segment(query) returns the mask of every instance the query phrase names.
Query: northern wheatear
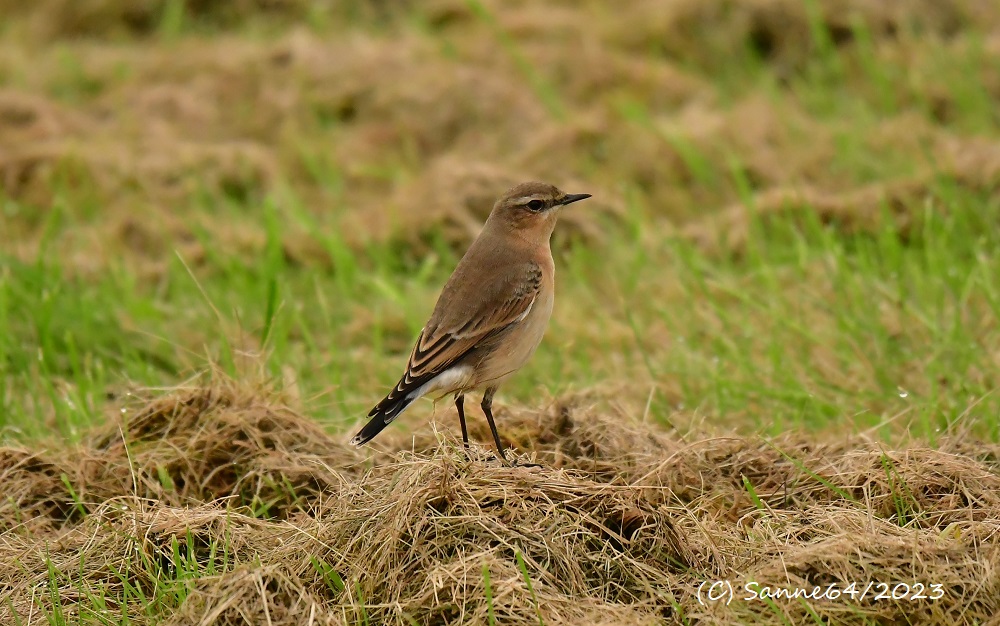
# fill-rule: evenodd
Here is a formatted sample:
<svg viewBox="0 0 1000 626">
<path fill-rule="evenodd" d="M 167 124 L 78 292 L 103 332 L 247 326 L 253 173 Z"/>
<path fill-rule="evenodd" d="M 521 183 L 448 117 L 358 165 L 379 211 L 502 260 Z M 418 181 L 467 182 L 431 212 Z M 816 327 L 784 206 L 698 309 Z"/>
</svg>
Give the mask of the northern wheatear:
<svg viewBox="0 0 1000 626">
<path fill-rule="evenodd" d="M 429 393 L 438 398 L 454 393 L 464 444 L 468 447 L 468 434 L 464 411 L 464 394 L 477 389 L 485 389 L 481 404 L 501 460 L 507 461 L 492 415 L 492 399 L 501 383 L 523 366 L 540 343 L 552 312 L 554 296 L 554 264 L 551 253 L 550 240 L 560 209 L 571 203 L 588 198 L 590 194 L 567 194 L 552 185 L 536 182 L 528 182 L 513 187 L 496 202 L 479 236 L 471 245 L 442 290 L 430 319 L 422 330 L 410 355 L 405 373 L 388 395 L 369 412 L 370 420 L 351 441 L 356 446 L 371 440 L 415 400 Z"/>
</svg>

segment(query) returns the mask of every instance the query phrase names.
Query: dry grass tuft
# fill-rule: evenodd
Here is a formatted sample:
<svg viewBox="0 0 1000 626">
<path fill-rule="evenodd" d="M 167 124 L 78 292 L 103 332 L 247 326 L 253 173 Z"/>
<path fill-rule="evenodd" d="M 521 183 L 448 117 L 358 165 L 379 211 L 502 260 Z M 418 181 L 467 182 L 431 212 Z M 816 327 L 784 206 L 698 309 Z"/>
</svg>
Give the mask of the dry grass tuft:
<svg viewBox="0 0 1000 626">
<path fill-rule="evenodd" d="M 756 217 L 764 222 L 777 216 L 799 215 L 803 219 L 814 219 L 848 234 L 877 233 L 890 226 L 904 241 L 921 228 L 923 211 L 927 209 L 920 201 L 933 196 L 934 183 L 943 176 L 977 193 L 995 196 L 1000 193 L 1000 152 L 995 144 L 978 139 L 962 139 L 946 134 L 937 136 L 933 151 L 935 162 L 922 173 L 904 179 L 875 183 L 844 192 L 828 192 L 810 185 L 776 186 L 762 190 L 747 201 L 734 203 L 705 218 L 688 223 L 679 230 L 681 236 L 692 241 L 707 251 L 739 254 L 744 251 L 749 238 L 752 220 Z"/>
<path fill-rule="evenodd" d="M 747 48 L 755 49 L 764 59 L 786 72 L 797 71 L 816 50 L 817 45 L 811 29 L 822 27 L 829 33 L 830 44 L 836 47 L 847 47 L 856 41 L 855 24 L 865 23 L 876 40 L 897 40 L 924 34 L 946 39 L 961 31 L 964 25 L 974 21 L 996 24 L 996 14 L 977 0 L 953 0 L 942 2 L 931 0 L 904 0 L 887 4 L 878 0 L 831 0 L 811 4 L 790 0 L 762 0 L 706 2 L 683 0 L 665 7 L 654 1 L 632 3 L 631 9 L 617 14 L 621 28 L 615 35 L 621 42 L 637 49 L 660 48 L 672 56 L 687 58 L 716 69 L 730 57 Z"/>
<path fill-rule="evenodd" d="M 0 572 L 0 622 L 53 609 L 54 597 L 69 615 L 85 609 L 91 595 L 122 599 L 126 585 L 142 588 L 176 576 L 177 589 L 162 600 L 157 618 L 122 605 L 138 624 L 165 617 L 173 624 L 336 624 L 367 619 L 381 623 L 486 623 L 491 610 L 499 622 L 656 624 L 681 615 L 732 624 L 781 611 L 794 624 L 809 619 L 809 610 L 841 623 L 908 620 L 912 623 L 972 623 L 999 610 L 1000 579 L 989 564 L 1000 556 L 994 537 L 1000 529 L 1000 481 L 996 448 L 944 440 L 936 450 L 915 442 L 890 449 L 860 438 L 814 440 L 791 434 L 772 441 L 740 437 L 679 438 L 652 426 L 559 401 L 549 411 L 502 411 L 503 432 L 544 467 L 503 467 L 480 451 L 468 460 L 455 440 L 419 429 L 414 437 L 398 432 L 372 464 L 268 393 L 228 383 L 181 389 L 148 401 L 119 426 L 99 431 L 76 450 L 32 454 L 12 447 L 0 450 L 0 475 L 7 496 L 0 506 L 0 561 L 14 564 Z M 775 610 L 756 600 L 702 607 L 696 599 L 700 583 L 720 578 L 785 587 L 876 582 L 942 584 L 947 597 L 940 601 L 813 600 L 808 609 L 796 601 L 776 600 Z M 486 428 L 475 419 L 471 435 L 485 441 Z M 41 593 L 55 577 L 56 594 Z"/>
<path fill-rule="evenodd" d="M 30 531 L 53 530 L 79 521 L 111 500 L 128 497 L 180 506 L 226 499 L 236 506 L 248 506 L 272 517 L 284 517 L 304 498 L 309 500 L 330 487 L 332 468 L 343 469 L 364 459 L 358 452 L 330 438 L 320 428 L 279 403 L 263 401 L 258 395 L 231 383 L 217 386 L 182 390 L 149 402 L 123 423 L 113 423 L 95 433 L 86 444 L 68 455 L 65 450 L 32 453 L 16 448 L 0 448 L 0 478 L 7 486 L 6 497 L 0 504 L 0 528 L 6 531 Z"/>
</svg>

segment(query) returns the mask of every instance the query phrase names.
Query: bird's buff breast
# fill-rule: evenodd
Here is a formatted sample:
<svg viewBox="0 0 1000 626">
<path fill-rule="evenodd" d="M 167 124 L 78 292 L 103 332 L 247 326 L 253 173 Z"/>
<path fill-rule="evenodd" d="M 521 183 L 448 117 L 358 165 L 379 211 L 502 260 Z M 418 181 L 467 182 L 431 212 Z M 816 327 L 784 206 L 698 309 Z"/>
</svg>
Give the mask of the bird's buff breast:
<svg viewBox="0 0 1000 626">
<path fill-rule="evenodd" d="M 520 369 L 532 356 L 544 336 L 553 308 L 553 290 L 549 289 L 539 294 L 525 318 L 511 327 L 495 341 L 492 347 L 475 366 L 468 387 L 470 389 L 496 386 Z"/>
<path fill-rule="evenodd" d="M 548 295 L 540 295 L 525 318 L 474 351 L 471 358 L 463 359 L 434 378 L 414 395 L 421 396 L 427 394 L 436 399 L 454 393 L 462 393 L 474 390 L 497 386 L 517 371 L 532 355 L 544 336 L 553 307 L 553 298 L 550 291 Z"/>
</svg>

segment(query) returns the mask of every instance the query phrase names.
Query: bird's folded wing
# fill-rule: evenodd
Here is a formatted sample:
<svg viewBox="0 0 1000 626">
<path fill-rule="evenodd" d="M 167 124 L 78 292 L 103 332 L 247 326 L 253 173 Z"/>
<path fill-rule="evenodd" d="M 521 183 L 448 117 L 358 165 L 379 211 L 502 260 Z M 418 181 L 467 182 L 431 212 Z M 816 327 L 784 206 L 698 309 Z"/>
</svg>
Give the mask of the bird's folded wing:
<svg viewBox="0 0 1000 626">
<path fill-rule="evenodd" d="M 513 267 L 485 283 L 474 284 L 472 290 L 452 291 L 446 288 L 430 320 L 421 333 L 411 353 L 405 375 L 398 385 L 405 388 L 418 381 L 424 381 L 441 372 L 493 334 L 524 319 L 530 310 L 542 286 L 542 270 L 537 264 L 529 262 Z"/>
</svg>

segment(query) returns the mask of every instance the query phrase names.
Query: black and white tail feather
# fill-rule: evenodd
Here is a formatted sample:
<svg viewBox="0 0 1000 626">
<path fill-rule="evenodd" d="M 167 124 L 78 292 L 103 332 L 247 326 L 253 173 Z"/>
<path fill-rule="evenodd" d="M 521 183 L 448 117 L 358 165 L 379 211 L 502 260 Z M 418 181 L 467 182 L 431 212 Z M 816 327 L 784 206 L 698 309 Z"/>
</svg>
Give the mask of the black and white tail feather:
<svg viewBox="0 0 1000 626">
<path fill-rule="evenodd" d="M 352 445 L 359 446 L 365 444 L 376 436 L 412 403 L 422 395 L 420 390 L 438 374 L 434 373 L 413 379 L 410 376 L 409 369 L 385 398 L 372 408 L 368 415 L 370 419 L 351 441 Z"/>
<path fill-rule="evenodd" d="M 475 344 L 468 346 L 463 352 L 447 351 L 456 347 L 457 340 L 462 338 L 453 333 L 439 334 L 435 337 L 426 327 L 418 338 L 410 355 L 405 373 L 385 398 L 372 408 L 368 415 L 370 420 L 350 442 L 354 445 L 361 446 L 376 436 L 413 402 L 435 387 L 435 383 L 443 382 L 439 379 L 448 375 L 450 369 L 455 363 L 475 349 Z"/>
</svg>

